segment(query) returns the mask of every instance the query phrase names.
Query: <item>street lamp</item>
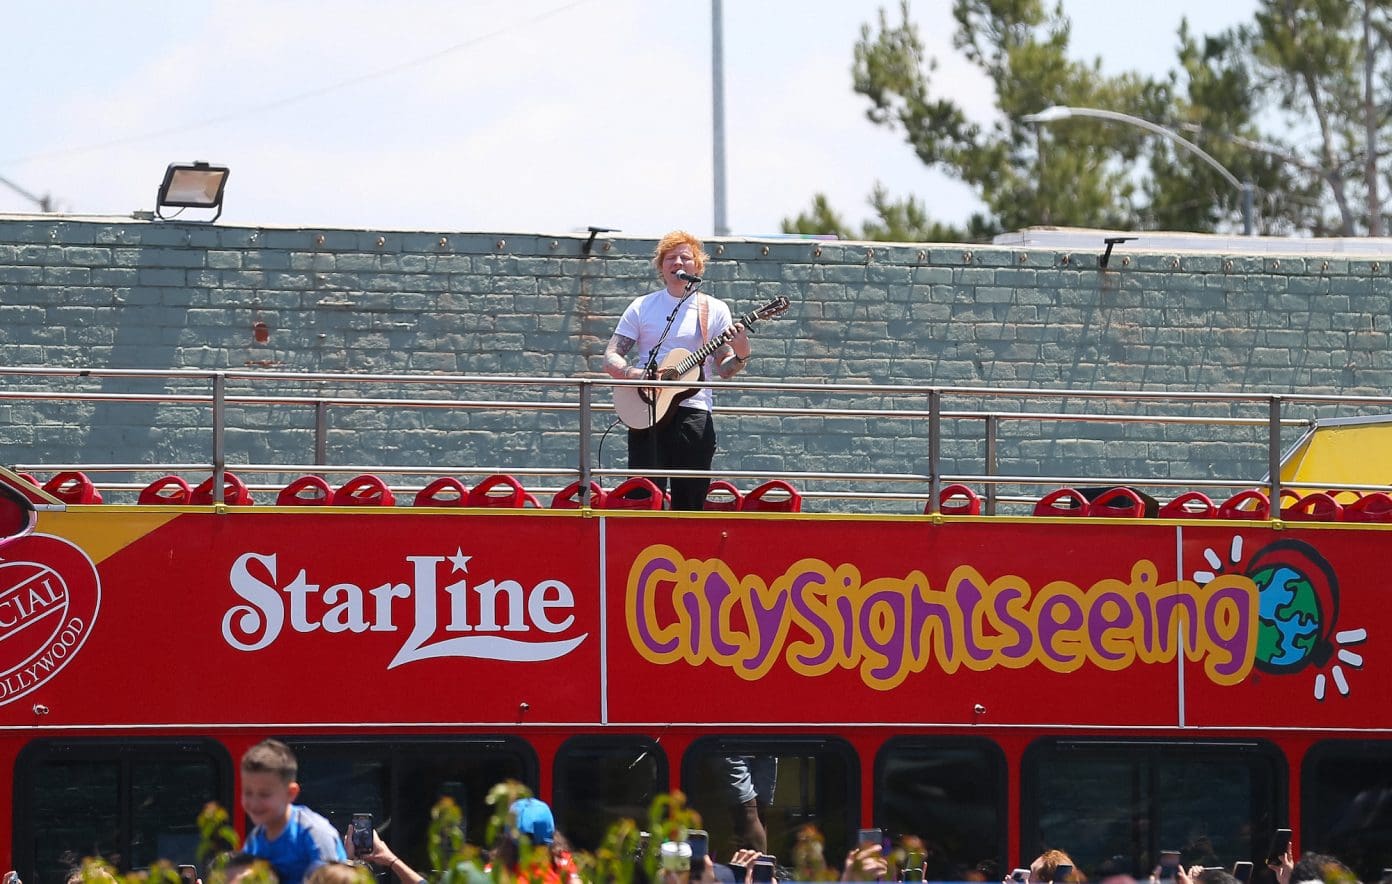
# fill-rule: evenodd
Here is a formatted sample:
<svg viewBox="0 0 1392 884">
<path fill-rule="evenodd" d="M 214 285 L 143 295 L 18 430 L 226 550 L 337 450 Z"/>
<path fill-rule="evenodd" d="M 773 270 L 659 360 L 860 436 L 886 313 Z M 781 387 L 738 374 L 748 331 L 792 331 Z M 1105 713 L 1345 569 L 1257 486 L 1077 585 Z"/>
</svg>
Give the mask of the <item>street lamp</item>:
<svg viewBox="0 0 1392 884">
<path fill-rule="evenodd" d="M 1231 172 L 1205 151 L 1171 130 L 1139 117 L 1108 110 L 1062 106 L 1052 106 L 1040 112 L 1023 116 L 1022 121 L 1033 123 L 1049 123 L 1079 117 L 1088 117 L 1130 124 L 1166 138 L 1195 154 L 1211 166 L 1241 193 L 1241 201 L 1244 235 L 1254 235 L 1253 215 L 1254 185 L 1249 181 L 1240 181 Z"/>
</svg>

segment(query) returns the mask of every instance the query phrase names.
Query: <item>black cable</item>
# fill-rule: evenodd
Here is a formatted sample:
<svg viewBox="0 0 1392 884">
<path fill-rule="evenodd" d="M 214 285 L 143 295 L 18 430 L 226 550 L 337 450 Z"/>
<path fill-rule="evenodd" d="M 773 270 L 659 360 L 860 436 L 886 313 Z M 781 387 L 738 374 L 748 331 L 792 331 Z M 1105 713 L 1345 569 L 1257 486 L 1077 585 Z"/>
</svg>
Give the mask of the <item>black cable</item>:
<svg viewBox="0 0 1392 884">
<path fill-rule="evenodd" d="M 601 468 L 603 463 L 602 456 L 603 445 L 609 434 L 617 425 L 621 423 L 621 420 L 616 418 L 605 430 L 602 434 L 597 447 L 597 453 L 596 462 Z"/>
</svg>

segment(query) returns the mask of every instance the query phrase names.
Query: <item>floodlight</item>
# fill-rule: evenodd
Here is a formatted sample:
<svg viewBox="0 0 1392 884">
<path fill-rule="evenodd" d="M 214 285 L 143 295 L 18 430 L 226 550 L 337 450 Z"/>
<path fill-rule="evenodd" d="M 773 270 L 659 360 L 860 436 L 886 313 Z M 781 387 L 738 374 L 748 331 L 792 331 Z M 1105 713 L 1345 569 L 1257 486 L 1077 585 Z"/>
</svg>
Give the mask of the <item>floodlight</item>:
<svg viewBox="0 0 1392 884">
<path fill-rule="evenodd" d="M 191 163 L 173 163 L 168 166 L 157 195 L 156 216 L 163 220 L 170 220 L 160 211 L 165 207 L 215 209 L 217 213 L 205 223 L 213 222 L 221 215 L 224 190 L 229 171 L 228 167 L 212 165 L 199 161 Z"/>
</svg>

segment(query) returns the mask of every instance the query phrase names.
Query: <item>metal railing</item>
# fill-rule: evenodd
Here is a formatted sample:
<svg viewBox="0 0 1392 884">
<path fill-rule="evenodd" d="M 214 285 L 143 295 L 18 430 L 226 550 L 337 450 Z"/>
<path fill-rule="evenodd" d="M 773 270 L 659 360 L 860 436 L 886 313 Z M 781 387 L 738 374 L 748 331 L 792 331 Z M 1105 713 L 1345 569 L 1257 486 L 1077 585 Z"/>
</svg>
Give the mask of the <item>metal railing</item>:
<svg viewBox="0 0 1392 884">
<path fill-rule="evenodd" d="M 22 402 L 42 409 L 45 421 L 67 408 L 77 412 L 68 427 L 82 425 L 82 408 L 195 408 L 207 424 L 183 417 L 176 431 L 207 430 L 206 462 L 193 450 L 179 452 L 178 460 L 90 459 L 83 453 L 56 463 L 19 458 L 13 468 L 26 471 L 80 470 L 99 477 L 99 488 L 119 494 L 139 492 L 144 473 L 211 473 L 216 502 L 221 502 L 226 471 L 265 477 L 260 487 L 275 489 L 286 475 L 374 473 L 393 477 L 401 490 L 419 489 L 412 477 L 479 476 L 502 472 L 567 485 L 633 475 L 626 467 L 604 467 L 598 453 L 614 424 L 603 390 L 619 386 L 687 387 L 691 384 L 582 378 L 416 374 L 295 373 L 247 370 L 172 370 L 0 367 L 0 405 L 9 404 L 12 429 L 26 419 L 12 408 Z M 842 509 L 855 508 L 852 501 L 923 504 L 919 512 L 936 513 L 942 489 L 952 482 L 983 486 L 988 514 L 1003 504 L 1032 503 L 1042 488 L 1079 485 L 1147 487 L 1157 489 L 1244 489 L 1260 483 L 1273 500 L 1280 500 L 1282 452 L 1293 434 L 1309 429 L 1319 415 L 1392 411 L 1392 397 L 1354 397 L 1323 394 L 1177 392 L 723 381 L 707 384 L 735 402 L 717 406 L 724 437 L 727 421 L 782 422 L 802 418 L 864 420 L 913 453 L 896 457 L 898 466 L 919 462 L 925 469 L 816 469 L 815 455 L 804 455 L 806 469 L 741 468 L 704 471 L 642 470 L 647 475 L 719 477 L 734 480 L 784 479 L 800 486 L 803 494 Z M 403 463 L 343 463 L 335 447 L 335 419 L 351 414 L 443 411 L 540 420 L 540 415 L 560 415 L 571 438 L 568 462 L 542 456 L 534 466 L 496 462 L 459 466 L 438 457 Z M 1252 461 L 1265 469 L 1225 475 L 1130 474 L 1002 471 L 1004 445 L 1024 446 L 1022 425 L 1036 425 L 1058 450 L 1052 464 L 1070 463 L 1069 446 L 1098 441 L 1073 436 L 1069 429 L 1107 425 L 1127 434 L 1149 431 L 1199 430 L 1218 442 L 1240 430 L 1254 435 L 1265 456 Z M 234 443 L 229 465 L 229 436 L 252 428 L 228 424 L 233 415 L 281 413 L 286 408 L 312 417 L 311 443 L 303 450 L 277 451 L 287 462 L 256 460 Z M 736 440 L 717 462 L 747 458 Z M 89 426 L 87 450 L 102 440 L 102 426 Z M 1385 484 L 1346 486 L 1358 490 L 1388 490 Z M 139 383 L 163 384 L 158 392 L 140 392 Z M 1008 427 L 1018 435 L 1008 444 L 1001 437 Z M 976 460 L 977 469 L 963 468 L 963 460 Z M 432 431 L 447 441 L 448 428 Z M 926 433 L 911 425 L 926 421 Z"/>
</svg>

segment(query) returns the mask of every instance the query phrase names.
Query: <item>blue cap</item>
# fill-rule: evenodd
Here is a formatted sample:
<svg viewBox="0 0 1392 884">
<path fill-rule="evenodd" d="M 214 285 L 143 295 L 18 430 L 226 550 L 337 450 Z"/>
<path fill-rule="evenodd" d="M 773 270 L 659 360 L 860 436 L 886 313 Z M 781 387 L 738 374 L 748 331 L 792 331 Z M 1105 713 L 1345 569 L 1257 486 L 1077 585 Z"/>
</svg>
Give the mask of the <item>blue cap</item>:
<svg viewBox="0 0 1392 884">
<path fill-rule="evenodd" d="M 535 798 L 525 798 L 515 801 L 510 808 L 510 812 L 513 816 L 518 834 L 529 838 L 534 845 L 549 844 L 553 841 L 555 829 L 554 817 L 550 808 L 545 802 Z"/>
</svg>

